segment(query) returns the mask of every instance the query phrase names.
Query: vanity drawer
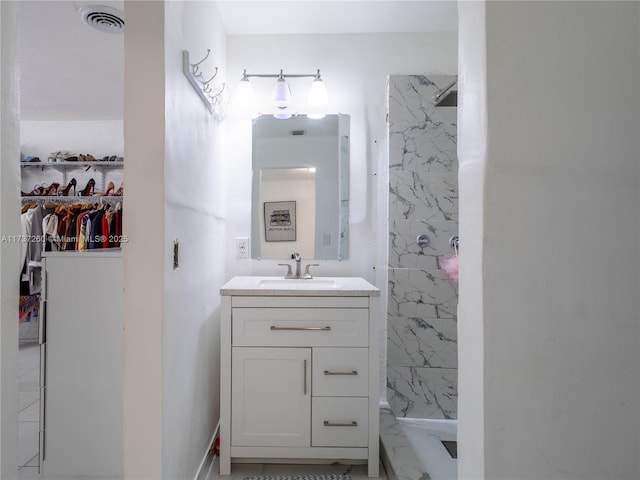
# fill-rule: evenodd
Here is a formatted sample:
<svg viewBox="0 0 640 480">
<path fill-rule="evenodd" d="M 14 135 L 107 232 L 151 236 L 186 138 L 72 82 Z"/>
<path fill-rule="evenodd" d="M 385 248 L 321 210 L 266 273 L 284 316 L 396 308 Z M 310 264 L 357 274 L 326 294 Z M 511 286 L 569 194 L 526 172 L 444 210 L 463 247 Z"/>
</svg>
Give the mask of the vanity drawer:
<svg viewBox="0 0 640 480">
<path fill-rule="evenodd" d="M 369 402 L 368 398 L 324 397 L 312 397 L 312 447 L 366 447 L 368 443 L 368 422 Z"/>
<path fill-rule="evenodd" d="M 335 397 L 342 396 L 348 397 L 368 396 L 368 348 L 313 348 L 312 371 L 313 396 Z"/>
<path fill-rule="evenodd" d="M 368 347 L 368 324 L 369 310 L 362 308 L 232 308 L 232 345 L 237 346 L 343 346 Z"/>
</svg>

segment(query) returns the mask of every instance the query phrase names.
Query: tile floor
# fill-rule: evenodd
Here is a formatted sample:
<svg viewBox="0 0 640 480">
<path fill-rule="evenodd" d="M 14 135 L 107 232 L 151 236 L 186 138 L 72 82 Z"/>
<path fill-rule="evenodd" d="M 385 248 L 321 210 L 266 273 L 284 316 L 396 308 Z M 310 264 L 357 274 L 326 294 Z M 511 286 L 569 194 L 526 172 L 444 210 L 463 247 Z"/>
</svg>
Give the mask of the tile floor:
<svg viewBox="0 0 640 480">
<path fill-rule="evenodd" d="M 248 477 L 262 475 L 282 476 L 287 475 L 310 475 L 333 474 L 350 474 L 350 480 L 363 480 L 368 479 L 366 465 L 342 465 L 338 464 L 322 465 L 298 465 L 276 464 L 232 464 L 232 474 L 229 476 L 218 476 L 218 466 L 216 460 L 212 466 L 208 480 L 243 480 Z M 379 480 L 387 480 L 387 476 L 384 469 L 381 464 Z"/>
<path fill-rule="evenodd" d="M 39 431 L 40 389 L 39 383 L 40 371 L 40 346 L 36 343 L 29 343 L 20 346 L 18 357 L 18 403 L 19 407 L 18 422 L 18 454 L 19 478 L 36 478 L 38 473 Z"/>
</svg>

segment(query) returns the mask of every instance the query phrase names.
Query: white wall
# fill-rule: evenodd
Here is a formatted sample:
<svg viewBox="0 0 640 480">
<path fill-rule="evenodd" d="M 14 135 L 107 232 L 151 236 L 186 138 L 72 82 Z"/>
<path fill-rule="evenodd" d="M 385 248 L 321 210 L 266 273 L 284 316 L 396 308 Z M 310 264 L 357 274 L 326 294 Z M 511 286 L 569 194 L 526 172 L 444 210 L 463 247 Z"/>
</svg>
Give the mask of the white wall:
<svg viewBox="0 0 640 480">
<path fill-rule="evenodd" d="M 475 1 L 463 1 L 458 3 L 459 40 L 458 101 L 458 147 L 459 235 L 462 247 L 459 252 L 460 272 L 458 284 L 458 440 L 460 451 L 458 462 L 458 473 L 460 480 L 484 478 L 485 447 L 484 404 L 484 343 L 478 340 L 484 338 L 483 273 L 485 173 L 487 132 L 485 10 L 485 2 Z"/>
<path fill-rule="evenodd" d="M 13 2 L 0 2 L 0 173 L 0 235 L 13 235 L 20 234 L 19 208 L 19 169 L 18 165 L 19 153 L 18 137 L 19 133 L 18 120 L 19 116 L 18 89 L 19 74 L 17 52 L 17 5 Z M 16 378 L 17 367 L 18 307 L 19 290 L 17 281 L 20 268 L 20 245 L 16 243 L 0 242 L 0 350 L 2 354 L 0 358 L 0 474 L 1 478 L 15 478 L 17 467 L 17 453 L 18 438 Z"/>
<path fill-rule="evenodd" d="M 461 385 L 477 386 L 471 375 L 483 376 L 484 408 L 466 414 L 473 424 L 484 423 L 484 464 L 474 469 L 465 458 L 465 445 L 473 444 L 472 431 L 461 432 L 461 473 L 468 478 L 512 479 L 517 478 L 614 479 L 640 478 L 638 455 L 640 448 L 640 384 L 637 372 L 640 348 L 639 291 L 639 170 L 640 92 L 639 3 L 633 2 L 492 2 L 486 4 L 487 155 L 484 189 L 476 187 L 461 198 L 461 226 L 475 208 L 470 203 L 484 201 L 484 224 L 470 231 L 471 239 L 484 238 L 481 257 L 475 248 L 462 260 L 461 277 L 470 266 L 482 265 L 483 279 L 461 292 L 460 301 L 464 306 L 467 292 L 482 288 L 482 302 L 472 299 L 482 309 L 484 365 L 461 370 Z M 481 71 L 468 70 L 465 85 L 482 84 Z M 469 320 L 469 310 L 459 324 L 464 336 L 478 327 L 464 323 Z M 468 183 L 462 170 L 461 192 Z"/>
<path fill-rule="evenodd" d="M 221 166 L 223 130 L 208 112 L 182 72 L 182 49 L 189 50 L 193 59 L 205 56 L 207 47 L 212 49 L 211 59 L 201 68 L 224 67 L 225 35 L 218 21 L 217 6 L 212 2 L 126 2 L 127 33 L 125 43 L 125 143 L 126 207 L 124 228 L 131 239 L 124 247 L 126 314 L 125 345 L 125 476 L 132 479 L 193 478 L 208 448 L 219 417 L 219 353 L 218 290 L 223 282 L 225 187 Z M 179 241 L 179 268 L 173 269 L 173 240 Z M 225 78 L 223 68 L 217 78 Z"/>
<path fill-rule="evenodd" d="M 225 202 L 226 184 L 222 171 L 224 138 L 224 128 L 216 122 L 184 76 L 182 68 L 182 49 L 189 50 L 193 62 L 204 56 L 207 48 L 211 48 L 211 56 L 201 67 L 207 75 L 216 66 L 220 67 L 216 80 L 225 81 L 225 34 L 214 2 L 167 2 L 165 14 L 165 76 L 166 80 L 165 157 L 164 293 L 163 358 L 163 478 L 193 478 L 197 467 L 207 451 L 219 418 L 219 288 L 224 284 L 225 230 L 227 206 Z M 171 257 L 174 239 L 180 242 L 180 267 L 174 271 Z"/>
<path fill-rule="evenodd" d="M 166 257 L 164 236 L 165 178 L 165 136 L 164 27 L 164 5 L 160 2 L 125 2 L 127 33 L 125 37 L 125 60 L 124 119 L 126 202 L 123 218 L 123 230 L 130 240 L 123 247 L 125 302 L 124 363 L 124 473 L 126 479 L 162 479 L 163 429 L 163 355 L 164 277 Z"/>
<path fill-rule="evenodd" d="M 123 124 L 122 120 L 106 120 L 104 121 L 20 121 L 20 146 L 22 155 L 39 156 L 42 161 L 46 162 L 48 157 L 52 152 L 64 150 L 74 154 L 90 154 L 99 160 L 108 155 L 124 156 Z"/>
</svg>

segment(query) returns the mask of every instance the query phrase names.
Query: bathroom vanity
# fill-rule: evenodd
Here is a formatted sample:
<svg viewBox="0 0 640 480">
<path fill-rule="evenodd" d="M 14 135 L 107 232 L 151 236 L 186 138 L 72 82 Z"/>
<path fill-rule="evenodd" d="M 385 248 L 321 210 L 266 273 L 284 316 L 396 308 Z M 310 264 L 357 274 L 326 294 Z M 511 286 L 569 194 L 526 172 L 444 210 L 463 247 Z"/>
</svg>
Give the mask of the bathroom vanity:
<svg viewBox="0 0 640 480">
<path fill-rule="evenodd" d="M 280 277 L 235 277 L 221 288 L 221 370 L 220 475 L 230 475 L 231 462 L 330 462 L 343 460 L 347 463 L 368 462 L 368 476 L 377 478 L 379 461 L 379 335 L 378 312 L 379 290 L 362 278 L 346 277 L 284 280 Z"/>
</svg>

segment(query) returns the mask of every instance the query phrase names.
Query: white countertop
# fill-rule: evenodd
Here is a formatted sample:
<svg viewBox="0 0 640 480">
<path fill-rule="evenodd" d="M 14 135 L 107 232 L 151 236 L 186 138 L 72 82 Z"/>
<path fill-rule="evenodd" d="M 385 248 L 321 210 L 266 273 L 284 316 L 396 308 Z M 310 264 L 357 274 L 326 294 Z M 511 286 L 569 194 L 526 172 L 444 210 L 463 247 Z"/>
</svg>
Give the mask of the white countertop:
<svg viewBox="0 0 640 480">
<path fill-rule="evenodd" d="M 227 282 L 220 290 L 220 295 L 249 296 L 380 296 L 380 290 L 360 277 L 316 277 L 307 280 L 299 279 L 286 279 L 274 276 L 236 276 Z"/>
</svg>

